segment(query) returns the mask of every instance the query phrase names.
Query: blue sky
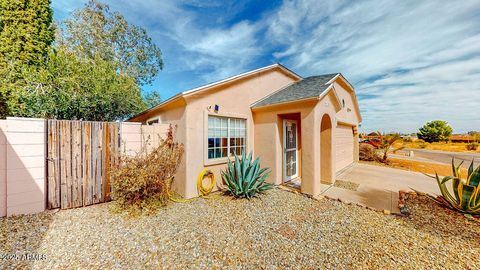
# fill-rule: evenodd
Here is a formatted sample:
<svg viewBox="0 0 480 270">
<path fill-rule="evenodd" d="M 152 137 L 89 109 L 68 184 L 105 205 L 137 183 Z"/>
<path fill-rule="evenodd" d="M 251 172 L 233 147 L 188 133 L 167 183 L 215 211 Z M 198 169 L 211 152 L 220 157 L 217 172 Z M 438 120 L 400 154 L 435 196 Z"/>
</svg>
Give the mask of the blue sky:
<svg viewBox="0 0 480 270">
<path fill-rule="evenodd" d="M 156 88 L 165 99 L 181 91 L 243 72 L 277 62 L 281 63 L 303 76 L 340 72 L 356 87 L 363 118 L 362 130 L 414 132 L 426 121 L 439 119 L 448 121 L 457 133 L 480 129 L 480 1 L 378 1 L 320 1 L 316 0 L 270 1 L 237 1 L 165 0 L 157 1 L 114 0 L 106 1 L 113 10 L 121 12 L 130 23 L 144 27 L 162 50 L 165 67 L 153 85 L 144 87 L 145 92 Z M 82 6 L 87 1 L 69 0 L 53 0 L 54 17 L 58 20 L 68 17 L 71 11 Z"/>
</svg>

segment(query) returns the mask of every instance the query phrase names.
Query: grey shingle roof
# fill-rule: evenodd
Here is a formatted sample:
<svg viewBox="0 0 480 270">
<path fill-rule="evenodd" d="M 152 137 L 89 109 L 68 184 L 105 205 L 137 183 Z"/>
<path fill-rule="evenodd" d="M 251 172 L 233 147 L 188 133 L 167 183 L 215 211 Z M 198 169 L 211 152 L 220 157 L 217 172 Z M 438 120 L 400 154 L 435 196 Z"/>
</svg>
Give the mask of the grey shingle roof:
<svg viewBox="0 0 480 270">
<path fill-rule="evenodd" d="M 259 107 L 298 100 L 307 99 L 307 98 L 316 97 L 320 96 L 329 86 L 328 82 L 339 73 L 334 73 L 308 77 L 303 79 L 288 86 L 252 104 L 252 108 Z"/>
</svg>

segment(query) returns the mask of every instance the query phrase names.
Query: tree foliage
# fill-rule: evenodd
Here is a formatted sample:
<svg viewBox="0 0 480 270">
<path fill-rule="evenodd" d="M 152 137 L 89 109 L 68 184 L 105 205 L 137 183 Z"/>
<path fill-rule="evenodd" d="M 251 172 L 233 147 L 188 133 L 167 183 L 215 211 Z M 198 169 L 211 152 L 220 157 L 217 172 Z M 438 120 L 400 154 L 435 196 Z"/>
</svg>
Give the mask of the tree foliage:
<svg viewBox="0 0 480 270">
<path fill-rule="evenodd" d="M 52 24 L 52 13 L 49 0 L 9 0 L 0 0 L 0 118 L 7 116 L 15 116 L 108 121 L 123 119 L 141 111 L 160 101 L 159 93 L 147 95 L 143 101 L 140 89 L 142 84 L 151 82 L 163 66 L 161 53 L 144 29 L 130 24 L 118 13 L 109 11 L 109 6 L 92 0 L 82 9 L 75 11 L 72 18 L 65 21 L 62 28 L 57 31 L 56 42 L 52 44 L 55 33 Z"/>
<path fill-rule="evenodd" d="M 100 56 L 103 60 L 116 62 L 121 72 L 129 75 L 136 79 L 139 84 L 150 84 L 163 67 L 163 63 L 160 49 L 155 44 L 144 29 L 138 26 L 130 25 L 120 13 L 116 12 L 111 12 L 108 5 L 99 2 L 95 0 L 90 0 L 83 8 L 74 12 L 72 17 L 64 21 L 62 31 L 64 32 L 58 42 L 76 52 L 79 57 L 91 59 Z"/>
<path fill-rule="evenodd" d="M 152 108 L 161 103 L 161 97 L 159 92 L 157 91 L 151 91 L 145 94 L 144 93 L 143 99 L 147 108 Z"/>
<path fill-rule="evenodd" d="M 15 103 L 11 103 L 11 110 L 16 116 L 68 119 L 103 121 L 109 121 L 123 119 L 146 108 L 142 100 L 139 87 L 132 77 L 116 73 L 117 66 L 112 62 L 97 58 L 92 60 L 78 58 L 72 53 L 59 48 L 56 53 L 51 52 L 45 66 L 36 72 L 24 70 L 23 75 L 25 79 L 25 83 L 15 91 Z"/>
<path fill-rule="evenodd" d="M 433 142 L 444 141 L 448 141 L 449 138 L 452 134 L 453 130 L 449 124 L 445 121 L 439 120 L 434 120 L 436 121 L 431 121 L 426 123 L 423 127 L 420 128 L 418 133 L 417 134 L 418 138 L 430 143 Z"/>
<path fill-rule="evenodd" d="M 41 65 L 47 54 L 50 46 L 54 40 L 54 31 L 52 15 L 53 15 L 49 0 L 0 0 L 0 68 L 12 68 L 18 65 Z"/>
<path fill-rule="evenodd" d="M 11 114 L 8 109 L 14 91 L 22 82 L 21 70 L 27 67 L 34 72 L 34 67 L 43 65 L 45 58 L 54 39 L 54 29 L 52 15 L 52 11 L 49 0 L 0 0 L 0 119 Z"/>
</svg>

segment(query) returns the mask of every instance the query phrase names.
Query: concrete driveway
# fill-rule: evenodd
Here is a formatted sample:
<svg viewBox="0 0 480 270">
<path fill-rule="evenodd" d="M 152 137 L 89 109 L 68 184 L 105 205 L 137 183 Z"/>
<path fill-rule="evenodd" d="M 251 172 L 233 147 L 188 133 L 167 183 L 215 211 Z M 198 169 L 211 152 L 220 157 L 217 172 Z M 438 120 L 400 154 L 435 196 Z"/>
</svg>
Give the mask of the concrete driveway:
<svg viewBox="0 0 480 270">
<path fill-rule="evenodd" d="M 399 213 L 398 204 L 398 192 L 401 190 L 409 190 L 413 189 L 432 194 L 438 194 L 439 192 L 436 181 L 420 173 L 379 166 L 357 163 L 348 168 L 339 174 L 335 179 L 356 183 L 359 185 L 355 191 L 334 186 L 323 186 L 322 196 L 327 196 L 331 198 L 358 203 L 380 210 L 387 210 L 393 213 Z"/>
</svg>

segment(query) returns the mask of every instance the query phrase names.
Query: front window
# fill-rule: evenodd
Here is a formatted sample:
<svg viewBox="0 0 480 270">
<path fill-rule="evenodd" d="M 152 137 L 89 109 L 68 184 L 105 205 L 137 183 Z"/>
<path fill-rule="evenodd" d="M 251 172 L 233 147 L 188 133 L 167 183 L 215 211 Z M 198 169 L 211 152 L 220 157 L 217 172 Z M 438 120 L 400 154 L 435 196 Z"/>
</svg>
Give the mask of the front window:
<svg viewBox="0 0 480 270">
<path fill-rule="evenodd" d="M 246 140 L 246 120 L 237 118 L 213 116 L 209 114 L 208 119 L 208 159 L 214 159 L 227 157 L 235 154 L 240 156 L 244 150 L 245 152 Z"/>
<path fill-rule="evenodd" d="M 147 121 L 147 125 L 151 125 L 158 124 L 159 123 L 159 119 L 157 118 L 152 120 Z"/>
</svg>

